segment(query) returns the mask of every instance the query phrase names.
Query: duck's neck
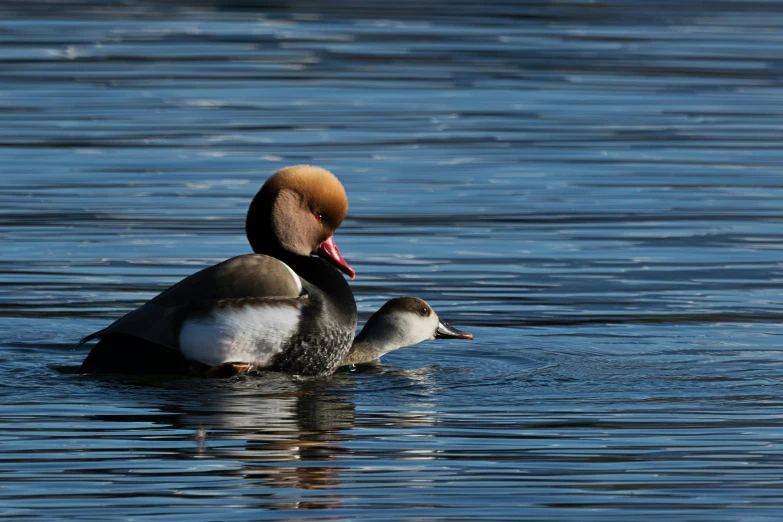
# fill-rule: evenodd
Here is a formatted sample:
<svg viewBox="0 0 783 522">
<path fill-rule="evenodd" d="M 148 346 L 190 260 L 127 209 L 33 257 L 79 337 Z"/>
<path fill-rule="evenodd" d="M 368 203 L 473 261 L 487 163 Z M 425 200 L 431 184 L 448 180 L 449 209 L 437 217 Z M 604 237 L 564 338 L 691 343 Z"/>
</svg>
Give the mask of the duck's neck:
<svg viewBox="0 0 783 522">
<path fill-rule="evenodd" d="M 358 316 L 355 300 L 350 287 L 341 272 L 334 267 L 327 261 L 319 257 L 311 256 L 299 256 L 288 254 L 284 257 L 277 257 L 287 265 L 304 280 L 320 289 L 336 309 L 351 319 L 355 328 Z"/>
<path fill-rule="evenodd" d="M 385 328 L 377 324 L 371 318 L 354 340 L 351 348 L 342 365 L 357 364 L 361 364 L 375 361 L 388 352 L 407 346 L 409 343 L 401 336 L 396 334 L 396 330 L 391 328 Z"/>
<path fill-rule="evenodd" d="M 365 364 L 375 361 L 390 350 L 381 349 L 369 342 L 355 339 L 349 353 L 340 365 L 343 366 L 348 365 Z"/>
<path fill-rule="evenodd" d="M 353 318 L 355 327 L 356 315 L 356 306 L 354 297 L 350 287 L 340 271 L 331 265 L 328 261 L 316 256 L 303 256 L 286 250 L 273 240 L 267 238 L 263 241 L 259 240 L 260 235 L 255 235 L 248 232 L 248 237 L 255 253 L 269 256 L 281 261 L 291 268 L 299 277 L 322 290 L 324 293 L 341 312 Z"/>
</svg>

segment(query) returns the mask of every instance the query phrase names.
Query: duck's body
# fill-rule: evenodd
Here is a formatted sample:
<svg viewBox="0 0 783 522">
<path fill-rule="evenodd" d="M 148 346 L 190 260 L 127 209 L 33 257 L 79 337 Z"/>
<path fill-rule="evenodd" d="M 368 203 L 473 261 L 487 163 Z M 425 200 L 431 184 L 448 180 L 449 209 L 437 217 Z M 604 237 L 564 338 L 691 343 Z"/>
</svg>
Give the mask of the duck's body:
<svg viewBox="0 0 783 522">
<path fill-rule="evenodd" d="M 96 338 L 101 339 L 82 365 L 83 371 L 133 373 L 178 373 L 193 365 L 210 367 L 233 362 L 249 363 L 258 368 L 309 375 L 330 374 L 337 368 L 350 349 L 357 322 L 356 304 L 349 286 L 335 266 L 353 277 L 353 271 L 339 253 L 331 236 L 347 213 L 347 200 L 342 186 L 332 174 L 316 167 L 297 166 L 283 169 L 265 183 L 254 200 L 248 215 L 247 235 L 256 253 L 235 257 L 191 275 L 106 328 L 87 337 L 83 342 Z"/>
</svg>

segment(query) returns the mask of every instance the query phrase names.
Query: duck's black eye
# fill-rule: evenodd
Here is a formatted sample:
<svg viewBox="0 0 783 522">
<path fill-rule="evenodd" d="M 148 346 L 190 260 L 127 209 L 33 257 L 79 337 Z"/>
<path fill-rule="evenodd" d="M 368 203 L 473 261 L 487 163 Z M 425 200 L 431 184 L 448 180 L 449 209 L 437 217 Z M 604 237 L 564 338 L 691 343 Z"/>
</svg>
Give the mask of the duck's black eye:
<svg viewBox="0 0 783 522">
<path fill-rule="evenodd" d="M 315 213 L 315 217 L 317 222 L 320 223 L 323 221 L 323 215 L 320 213 Z"/>
<path fill-rule="evenodd" d="M 423 306 L 420 310 L 420 314 L 425 317 L 429 315 L 429 311 L 428 308 L 424 307 Z"/>
</svg>

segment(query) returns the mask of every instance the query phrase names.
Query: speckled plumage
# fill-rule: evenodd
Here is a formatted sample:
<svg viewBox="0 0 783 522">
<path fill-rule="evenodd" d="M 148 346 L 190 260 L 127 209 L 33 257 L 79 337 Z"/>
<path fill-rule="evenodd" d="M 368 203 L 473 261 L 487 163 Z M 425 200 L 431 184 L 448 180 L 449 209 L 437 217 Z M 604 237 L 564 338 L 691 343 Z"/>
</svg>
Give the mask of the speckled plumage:
<svg viewBox="0 0 783 522">
<path fill-rule="evenodd" d="M 349 329 L 331 327 L 322 332 L 298 335 L 291 339 L 283 352 L 276 355 L 274 361 L 269 369 L 276 371 L 305 375 L 329 375 L 337 369 L 347 354 L 354 337 L 354 331 Z"/>
</svg>

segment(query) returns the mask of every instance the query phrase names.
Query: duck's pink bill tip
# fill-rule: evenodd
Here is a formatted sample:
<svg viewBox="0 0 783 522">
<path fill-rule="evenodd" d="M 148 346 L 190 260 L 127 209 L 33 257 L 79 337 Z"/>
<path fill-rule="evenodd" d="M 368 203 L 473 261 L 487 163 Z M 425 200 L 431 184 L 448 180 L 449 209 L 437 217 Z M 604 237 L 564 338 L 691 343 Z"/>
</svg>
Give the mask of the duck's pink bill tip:
<svg viewBox="0 0 783 522">
<path fill-rule="evenodd" d="M 336 244 L 335 244 L 333 236 L 331 236 L 319 246 L 317 254 L 330 262 L 340 270 L 350 277 L 354 281 L 356 273 L 342 256 Z"/>
</svg>

